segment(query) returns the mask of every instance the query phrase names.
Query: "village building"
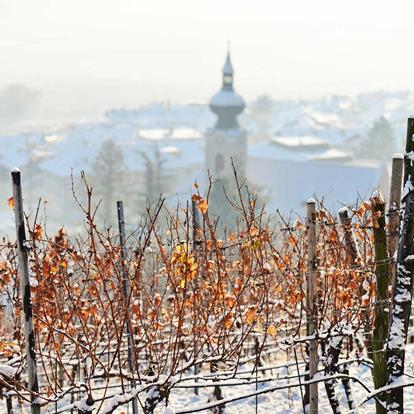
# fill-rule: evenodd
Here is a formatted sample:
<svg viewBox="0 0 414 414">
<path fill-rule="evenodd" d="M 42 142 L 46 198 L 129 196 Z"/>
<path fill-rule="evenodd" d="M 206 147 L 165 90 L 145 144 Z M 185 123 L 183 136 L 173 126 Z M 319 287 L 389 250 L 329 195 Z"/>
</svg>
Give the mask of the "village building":
<svg viewBox="0 0 414 414">
<path fill-rule="evenodd" d="M 72 195 L 71 174 L 76 178 L 83 170 L 88 178 L 100 173 L 94 170 L 94 164 L 104 143 L 111 139 L 122 154 L 122 169 L 127 184 L 121 193 L 121 185 L 115 184 L 116 197 L 126 199 L 126 208 L 134 204 L 139 185 L 147 180 L 148 164 L 163 182 L 168 204 L 186 203 L 194 191 L 195 181 L 204 193 L 209 185 L 208 175 L 216 182 L 211 201 L 212 212 L 221 217 L 229 210 L 223 190 L 230 194 L 236 191 L 231 159 L 236 167 L 239 184 L 246 184 L 260 195 L 271 215 L 275 212 L 304 214 L 306 198 L 315 197 L 322 201 L 326 207 L 334 211 L 344 204 L 352 205 L 359 199 L 369 197 L 378 187 L 387 196 L 390 171 L 390 162 L 357 159 L 339 139 L 308 134 L 285 134 L 279 129 L 270 130 L 269 140 L 254 139 L 254 133 L 245 118 L 249 107 L 234 88 L 234 67 L 228 52 L 222 72 L 221 88 L 210 100 L 209 106 L 198 104 L 155 104 L 135 110 L 108 111 L 102 121 L 75 124 L 43 132 L 27 132 L 1 138 L 8 143 L 3 146 L 0 168 L 4 183 L 8 183 L 9 169 L 16 165 L 21 167 L 28 211 L 36 211 L 39 195 L 48 200 L 48 221 L 51 226 L 65 223 L 69 226 L 79 223 L 79 216 L 71 211 L 76 208 Z M 3 224 L 8 222 L 10 212 L 5 205 L 0 211 Z M 4 185 L 0 190 L 3 201 L 9 197 L 9 185 Z"/>
</svg>

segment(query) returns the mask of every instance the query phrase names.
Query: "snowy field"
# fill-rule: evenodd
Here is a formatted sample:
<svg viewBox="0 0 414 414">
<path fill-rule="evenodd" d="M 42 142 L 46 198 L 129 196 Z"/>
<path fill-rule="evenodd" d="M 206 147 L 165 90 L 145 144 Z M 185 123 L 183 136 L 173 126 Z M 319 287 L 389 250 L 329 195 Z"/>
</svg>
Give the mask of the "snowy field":
<svg viewBox="0 0 414 414">
<path fill-rule="evenodd" d="M 278 360 L 278 368 L 266 371 L 266 374 L 261 376 L 256 389 L 255 374 L 250 374 L 254 366 L 245 366 L 238 370 L 246 374 L 239 375 L 237 380 L 227 380 L 228 386 L 222 386 L 222 393 L 225 400 L 235 399 L 257 391 L 264 391 L 260 396 L 240 399 L 226 404 L 224 413 L 229 414 L 254 414 L 258 413 L 267 414 L 273 413 L 278 414 L 299 413 L 303 412 L 301 392 L 299 387 L 278 390 L 270 392 L 265 392 L 267 388 L 297 384 L 297 370 L 296 363 L 291 360 L 289 368 L 281 367 L 284 361 Z M 212 382 L 204 381 L 210 387 L 199 388 L 199 395 L 195 395 L 192 381 L 177 382 L 176 388 L 172 390 L 169 400 L 169 409 L 172 409 L 171 413 L 189 413 L 201 408 L 214 401 Z M 375 405 L 374 400 L 363 403 L 368 394 L 359 384 L 353 382 L 353 395 L 358 409 L 354 411 L 348 411 L 344 390 L 340 384 L 339 389 L 339 398 L 344 413 L 352 413 L 366 414 L 375 412 Z M 373 389 L 371 370 L 365 365 L 352 364 L 350 368 L 350 375 L 359 378 L 368 388 Z M 414 376 L 414 345 L 410 343 L 407 347 L 406 371 L 407 381 L 411 380 L 408 376 Z M 326 397 L 326 393 L 323 383 L 319 383 L 319 409 L 321 413 L 328 413 L 333 412 Z M 414 413 L 414 393 L 412 388 L 406 388 L 404 395 L 406 413 Z M 14 413 L 28 413 L 30 409 L 26 406 L 14 405 Z M 115 413 L 132 413 L 131 405 L 118 407 Z M 0 414 L 7 414 L 5 398 L 0 405 Z M 156 414 L 164 413 L 166 406 L 162 402 L 155 411 Z M 245 381 L 249 378 L 252 383 L 245 385 L 231 385 L 231 383 L 240 383 L 242 376 Z M 47 409 L 43 407 L 42 412 L 51 414 L 55 412 L 54 408 L 50 407 Z M 112 404 L 110 400 L 104 404 L 104 409 Z M 207 409 L 199 412 L 210 413 L 212 409 Z M 200 385 L 204 382 L 201 380 L 197 383 Z M 57 410 L 62 408 L 61 404 Z"/>
<path fill-rule="evenodd" d="M 253 366 L 246 365 L 239 369 L 238 379 L 226 380 L 227 386 L 221 386 L 224 400 L 236 399 L 236 401 L 226 403 L 224 413 L 229 414 L 255 414 L 259 413 L 268 414 L 273 413 L 277 414 L 302 413 L 303 409 L 300 387 L 295 387 L 265 392 L 269 388 L 297 384 L 297 367 L 294 360 L 290 360 L 289 367 L 284 366 L 283 360 L 279 360 L 276 368 L 267 371 L 264 375 L 260 375 L 256 386 L 255 379 L 255 373 L 252 374 Z M 214 401 L 212 381 L 205 381 L 201 380 L 197 383 L 202 386 L 203 382 L 209 386 L 199 388 L 199 395 L 195 395 L 193 386 L 197 384 L 192 381 L 179 381 L 171 392 L 167 411 L 163 402 L 155 410 L 155 414 L 163 414 L 199 412 L 213 412 L 206 406 Z M 356 410 L 349 410 L 343 388 L 339 385 L 339 399 L 344 413 L 353 413 L 366 414 L 375 412 L 375 404 L 373 399 L 364 402 L 368 394 L 361 385 L 354 382 L 352 387 L 353 395 L 357 408 Z M 350 375 L 357 378 L 367 387 L 373 390 L 372 376 L 370 370 L 366 365 L 354 363 L 350 365 Z M 413 380 L 409 377 L 414 375 L 414 345 L 410 343 L 407 347 L 406 364 L 406 377 L 407 381 Z M 330 413 L 332 410 L 327 399 L 324 386 L 322 381 L 319 385 L 319 409 L 321 413 Z M 414 413 L 414 393 L 412 388 L 408 387 L 404 391 L 405 413 Z M 119 407 L 114 413 L 132 413 L 131 405 Z M 264 392 L 256 397 L 237 399 L 245 395 L 257 392 Z M 231 385 L 250 380 L 251 384 L 243 385 Z M 109 407 L 113 401 L 109 400 L 103 407 Z M 0 413 L 6 413 L 4 406 L 0 409 Z M 53 413 L 52 409 L 44 412 Z"/>
<path fill-rule="evenodd" d="M 256 408 L 256 398 L 254 397 L 233 402 L 226 404 L 225 413 L 230 414 L 244 414 L 269 413 L 282 414 L 303 412 L 301 394 L 298 387 L 285 390 L 279 390 L 259 395 L 257 399 L 257 412 Z M 186 408 L 200 406 L 211 400 L 211 388 L 200 390 L 200 395 L 196 396 L 192 390 L 181 389 L 173 390 L 171 397 L 170 406 L 174 408 L 177 413 Z M 360 414 L 375 413 L 374 399 L 360 406 L 368 394 L 359 384 L 353 383 L 353 391 L 355 400 Z M 255 391 L 256 385 L 252 385 L 222 387 L 224 399 L 233 398 Z M 372 378 L 369 367 L 352 365 L 350 371 L 350 375 L 359 378 L 368 388 L 373 389 Z M 319 389 L 319 408 L 321 413 L 327 413 L 332 412 L 327 399 L 324 385 L 320 382 Z M 405 412 L 414 414 L 414 389 L 406 388 L 404 393 L 405 407 Z M 414 376 L 414 345 L 409 345 L 407 349 L 406 374 Z M 274 378 L 277 374 L 281 377 L 297 375 L 296 366 L 293 365 L 287 369 L 269 371 L 266 376 Z M 270 382 L 257 384 L 259 390 L 278 385 L 297 383 L 297 378 L 292 378 L 288 380 L 282 379 L 278 381 L 274 380 Z M 344 393 L 342 387 L 340 397 L 344 412 L 348 412 Z"/>
</svg>

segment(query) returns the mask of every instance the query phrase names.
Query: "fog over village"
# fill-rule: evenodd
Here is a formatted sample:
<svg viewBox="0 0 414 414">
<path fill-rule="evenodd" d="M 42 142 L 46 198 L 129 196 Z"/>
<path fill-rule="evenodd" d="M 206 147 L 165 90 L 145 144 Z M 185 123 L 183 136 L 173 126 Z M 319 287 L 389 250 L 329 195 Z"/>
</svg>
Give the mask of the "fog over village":
<svg viewBox="0 0 414 414">
<path fill-rule="evenodd" d="M 0 414 L 183 414 L 201 412 L 212 414 L 319 414 L 393 414 L 414 413 L 414 320 L 412 316 L 414 277 L 414 57 L 412 53 L 414 3 L 408 0 L 291 1 L 263 0 L 0 0 Z"/>
<path fill-rule="evenodd" d="M 9 142 L 3 149 L 2 163 L 4 180 L 3 195 L 5 215 L 10 213 L 6 205 L 8 187 L 7 172 L 15 165 L 27 168 L 28 201 L 35 209 L 40 193 L 48 201 L 49 221 L 58 225 L 64 223 L 74 225 L 79 218 L 72 195 L 70 174 L 78 176 L 83 169 L 97 190 L 96 197 L 101 198 L 103 194 L 102 186 L 111 185 L 110 200 L 103 199 L 102 207 L 128 196 L 127 208 L 136 208 L 135 214 L 145 207 L 147 195 L 153 202 L 163 192 L 173 203 L 188 196 L 195 181 L 202 184 L 206 182 L 206 157 L 205 136 L 215 123 L 215 116 L 206 103 L 175 104 L 167 101 L 139 106 L 132 109 L 114 109 L 106 111 L 100 120 L 92 122 L 73 122 L 5 135 Z M 414 95 L 408 92 L 372 92 L 353 97 L 332 95 L 312 100 L 275 100 L 268 95 L 261 95 L 246 105 L 246 110 L 240 115 L 240 125 L 247 135 L 247 161 L 248 177 L 261 193 L 270 209 L 278 208 L 287 213 L 294 211 L 301 212 L 309 194 L 325 197 L 333 208 L 338 201 L 352 203 L 380 185 L 387 191 L 390 171 L 390 156 L 403 148 L 403 128 L 406 109 L 414 104 Z M 152 170 L 160 174 L 158 187 L 149 189 Z M 34 99 L 22 90 L 22 103 L 17 101 L 14 107 L 24 112 L 24 99 Z M 122 183 L 128 175 L 134 176 L 133 182 Z M 107 163 L 115 164 L 111 174 L 107 169 Z M 221 66 L 212 77 L 219 78 Z M 329 177 L 324 182 L 319 181 L 322 176 Z M 343 182 L 344 175 L 348 176 L 347 182 Z M 282 188 L 283 181 L 289 190 Z"/>
<path fill-rule="evenodd" d="M 158 191 L 175 200 L 191 193 L 191 183 L 197 180 L 206 190 L 206 172 L 215 173 L 206 162 L 205 138 L 215 122 L 215 116 L 208 107 L 209 100 L 221 86 L 221 71 L 229 48 L 235 71 L 235 90 L 246 101 L 246 108 L 239 117 L 240 128 L 246 132 L 247 146 L 246 161 L 247 177 L 253 190 L 260 192 L 269 209 L 300 213 L 308 196 L 325 197 L 331 208 L 339 208 L 336 202 L 351 203 L 381 185 L 385 192 L 389 178 L 390 156 L 403 148 L 405 121 L 414 100 L 407 70 L 411 57 L 404 53 L 408 23 L 405 13 L 411 6 L 403 1 L 398 9 L 384 4 L 377 8 L 375 23 L 368 19 L 370 4 L 341 5 L 340 11 L 322 0 L 313 5 L 297 2 L 304 13 L 314 17 L 301 24 L 294 5 L 284 5 L 263 1 L 257 9 L 246 2 L 202 3 L 197 5 L 188 1 L 147 3 L 123 1 L 117 6 L 113 1 L 56 3 L 46 0 L 31 2 L 2 0 L 3 13 L 0 46 L 4 56 L 0 84 L 0 134 L 5 143 L 1 157 L 3 214 L 7 214 L 7 171 L 16 164 L 30 172 L 26 177 L 30 190 L 26 197 L 31 208 L 36 208 L 39 196 L 48 201 L 49 225 L 75 225 L 79 221 L 72 198 L 70 174 L 77 178 L 83 169 L 96 189 L 97 200 L 103 197 L 99 182 L 110 182 L 114 190 L 102 206 L 130 194 L 126 207 L 137 215 L 147 196 L 155 197 Z M 114 152 L 101 162 L 117 164 L 113 172 L 95 169 L 107 145 L 112 145 Z M 160 187 L 148 190 L 150 169 L 159 172 Z M 133 176 L 126 186 L 121 183 L 120 171 Z M 340 198 L 336 190 L 340 184 L 344 187 Z M 321 183 L 321 176 L 328 176 L 332 179 Z M 404 59 L 405 63 L 397 67 L 396 62 Z M 388 47 L 395 41 L 399 47 Z M 310 166 L 310 174 L 302 172 Z M 348 180 L 342 180 L 349 170 Z"/>
</svg>

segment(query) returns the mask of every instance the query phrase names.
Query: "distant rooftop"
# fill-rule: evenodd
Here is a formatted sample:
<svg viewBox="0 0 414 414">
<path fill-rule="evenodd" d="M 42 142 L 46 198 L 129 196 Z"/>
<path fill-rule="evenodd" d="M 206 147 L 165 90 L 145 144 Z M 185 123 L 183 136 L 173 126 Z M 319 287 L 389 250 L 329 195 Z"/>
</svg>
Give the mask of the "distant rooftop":
<svg viewBox="0 0 414 414">
<path fill-rule="evenodd" d="M 340 163 L 330 163 L 310 161 L 304 162 L 280 159 L 276 162 L 270 159 L 251 157 L 248 161 L 248 176 L 250 182 L 262 189 L 263 194 L 271 195 L 266 202 L 269 214 L 278 209 L 285 213 L 292 211 L 305 213 L 306 209 L 306 202 L 309 197 L 315 197 L 319 200 L 323 199 L 325 207 L 334 211 L 341 207 L 341 203 L 352 204 L 360 197 L 364 198 L 371 195 L 373 191 L 379 188 L 384 170 L 383 165 L 379 164 L 368 166 L 357 166 Z"/>
<path fill-rule="evenodd" d="M 326 140 L 317 137 L 311 136 L 289 136 L 285 137 L 272 137 L 272 143 L 277 145 L 294 150 L 319 149 L 328 149 L 330 145 Z"/>
<path fill-rule="evenodd" d="M 157 140 L 176 139 L 200 139 L 202 136 L 200 132 L 194 129 L 188 128 L 176 128 L 172 129 L 158 128 L 148 128 L 146 129 L 139 129 L 137 133 L 137 138 L 149 140 Z"/>
<path fill-rule="evenodd" d="M 178 154 L 181 152 L 180 148 L 179 148 L 175 146 L 168 145 L 163 147 L 160 150 L 161 153 L 166 154 Z"/>
<path fill-rule="evenodd" d="M 352 160 L 352 156 L 346 152 L 335 148 L 329 148 L 324 152 L 320 154 L 311 156 L 308 157 L 309 160 L 320 161 L 340 161 L 344 162 Z"/>
</svg>

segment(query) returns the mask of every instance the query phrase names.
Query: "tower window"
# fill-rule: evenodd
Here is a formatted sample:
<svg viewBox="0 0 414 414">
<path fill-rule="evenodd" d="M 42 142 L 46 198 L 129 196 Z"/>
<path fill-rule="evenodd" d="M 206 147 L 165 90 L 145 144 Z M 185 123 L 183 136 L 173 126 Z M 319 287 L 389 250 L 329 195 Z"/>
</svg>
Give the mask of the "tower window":
<svg viewBox="0 0 414 414">
<path fill-rule="evenodd" d="M 231 85 L 232 83 L 232 75 L 224 75 L 223 78 L 223 83 L 226 85 Z"/>
<path fill-rule="evenodd" d="M 224 168 L 224 156 L 221 154 L 217 154 L 215 160 L 215 172 L 217 173 L 221 172 Z"/>
</svg>

